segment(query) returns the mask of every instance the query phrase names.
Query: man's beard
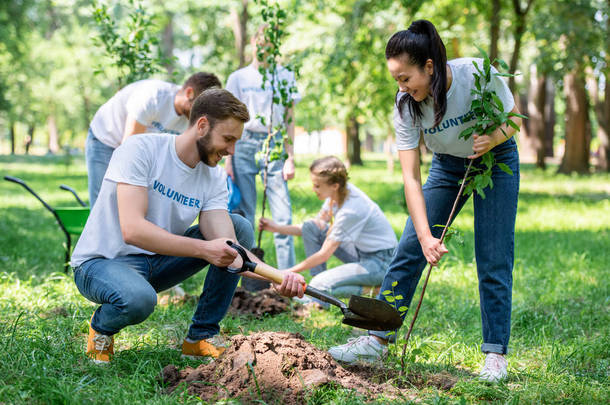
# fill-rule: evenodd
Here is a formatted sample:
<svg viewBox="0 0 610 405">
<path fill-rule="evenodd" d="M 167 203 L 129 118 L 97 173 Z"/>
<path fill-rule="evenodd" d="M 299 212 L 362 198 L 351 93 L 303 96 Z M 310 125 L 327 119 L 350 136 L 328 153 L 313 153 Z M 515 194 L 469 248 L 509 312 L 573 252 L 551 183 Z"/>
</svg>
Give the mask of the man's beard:
<svg viewBox="0 0 610 405">
<path fill-rule="evenodd" d="M 212 153 L 210 132 L 204 136 L 199 138 L 198 138 L 196 142 L 197 148 L 201 161 L 206 165 L 211 166 L 209 157 Z M 216 164 L 214 162 L 214 167 Z"/>
</svg>

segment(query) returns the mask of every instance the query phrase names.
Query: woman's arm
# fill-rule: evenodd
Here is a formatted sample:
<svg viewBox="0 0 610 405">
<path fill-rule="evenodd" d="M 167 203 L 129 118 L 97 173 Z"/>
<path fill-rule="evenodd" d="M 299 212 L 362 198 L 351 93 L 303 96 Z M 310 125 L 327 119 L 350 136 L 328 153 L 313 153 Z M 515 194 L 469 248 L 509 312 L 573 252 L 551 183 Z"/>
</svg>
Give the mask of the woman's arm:
<svg viewBox="0 0 610 405">
<path fill-rule="evenodd" d="M 332 255 L 340 245 L 342 243 L 337 241 L 331 240 L 327 238 L 324 242 L 320 250 L 315 253 L 307 258 L 303 261 L 288 269 L 289 271 L 294 272 L 299 272 L 304 271 L 319 265 L 326 262 Z"/>
<path fill-rule="evenodd" d="M 405 196 L 409 212 L 411 218 L 426 260 L 431 264 L 436 265 L 442 256 L 448 251 L 440 241 L 432 235 L 428 221 L 424 197 L 422 190 L 419 151 L 416 149 L 399 151 L 399 157 L 402 169 Z"/>
<path fill-rule="evenodd" d="M 276 223 L 270 219 L 262 217 L 259 220 L 259 229 L 279 233 L 285 235 L 301 236 L 302 234 L 301 230 L 302 224 L 294 225 L 281 225 Z"/>
</svg>

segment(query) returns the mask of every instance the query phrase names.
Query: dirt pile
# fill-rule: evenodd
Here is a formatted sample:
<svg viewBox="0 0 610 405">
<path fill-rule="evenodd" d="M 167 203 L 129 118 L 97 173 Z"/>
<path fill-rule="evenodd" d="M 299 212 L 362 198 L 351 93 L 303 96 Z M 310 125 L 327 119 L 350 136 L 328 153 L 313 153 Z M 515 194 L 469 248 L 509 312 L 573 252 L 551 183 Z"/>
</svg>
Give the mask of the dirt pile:
<svg viewBox="0 0 610 405">
<path fill-rule="evenodd" d="M 229 311 L 230 313 L 242 315 L 247 314 L 257 317 L 261 317 L 265 314 L 271 315 L 275 315 L 289 310 L 290 306 L 290 300 L 278 294 L 274 289 L 270 288 L 259 291 L 254 294 L 240 287 L 236 289 Z"/>
<path fill-rule="evenodd" d="M 237 335 L 232 338 L 231 345 L 215 362 L 201 365 L 195 369 L 189 367 L 180 371 L 173 365 L 166 366 L 162 372 L 162 378 L 171 393 L 182 383 L 186 383 L 186 389 L 189 394 L 197 396 L 207 401 L 212 401 L 227 398 L 238 398 L 245 403 L 251 403 L 262 400 L 268 403 L 297 404 L 305 403 L 308 389 L 332 382 L 349 389 L 353 389 L 368 397 L 375 397 L 382 393 L 389 395 L 398 390 L 389 384 L 374 384 L 345 369 L 335 362 L 329 354 L 306 342 L 301 334 L 287 333 L 261 332 L 249 336 Z"/>
</svg>

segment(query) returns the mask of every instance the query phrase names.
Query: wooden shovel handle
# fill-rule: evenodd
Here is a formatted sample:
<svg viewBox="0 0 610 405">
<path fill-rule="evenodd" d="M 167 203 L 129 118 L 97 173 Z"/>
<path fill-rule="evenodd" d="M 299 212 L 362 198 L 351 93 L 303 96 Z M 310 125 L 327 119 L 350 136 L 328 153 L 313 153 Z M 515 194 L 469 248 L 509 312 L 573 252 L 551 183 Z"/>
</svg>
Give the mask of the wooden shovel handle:
<svg viewBox="0 0 610 405">
<path fill-rule="evenodd" d="M 283 272 L 272 267 L 264 263 L 257 263 L 255 268 L 254 273 L 259 275 L 274 282 L 275 283 L 280 284 L 283 282 L 284 276 Z"/>
</svg>

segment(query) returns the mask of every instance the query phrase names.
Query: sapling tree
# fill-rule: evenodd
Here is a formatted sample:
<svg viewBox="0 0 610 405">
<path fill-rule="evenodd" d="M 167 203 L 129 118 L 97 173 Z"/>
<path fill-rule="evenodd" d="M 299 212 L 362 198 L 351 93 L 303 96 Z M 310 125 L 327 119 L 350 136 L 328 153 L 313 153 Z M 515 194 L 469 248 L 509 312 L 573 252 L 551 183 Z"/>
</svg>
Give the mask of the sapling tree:
<svg viewBox="0 0 610 405">
<path fill-rule="evenodd" d="M 496 64 L 507 71 L 508 65 L 502 60 L 496 59 L 492 62 L 484 50 L 478 48 L 482 55 L 483 67 L 477 61 L 473 61 L 476 70 L 473 74 L 475 87 L 470 93 L 475 96 L 471 104 L 471 112 L 475 119 L 475 124 L 461 132 L 459 137 L 466 140 L 474 134 L 483 135 L 489 135 L 499 129 L 508 139 L 508 135 L 505 130 L 510 126 L 519 132 L 519 126 L 511 119 L 514 117 L 527 118 L 523 115 L 504 111 L 503 103 L 494 91 L 488 87 L 493 76 L 512 77 L 512 74 L 494 72 L 491 66 Z M 470 160 L 460 184 L 460 188 L 453 205 L 447 221 L 445 225 L 433 225 L 444 229 L 440 238 L 441 243 L 457 233 L 449 227 L 453 219 L 458 202 L 462 196 L 466 197 L 475 192 L 484 199 L 486 187 L 493 188 L 492 171 L 495 166 L 508 174 L 513 175 L 512 171 L 505 163 L 497 162 L 491 150 L 481 156 L 479 165 L 473 167 L 474 160 Z M 419 301 L 409 328 L 405 335 L 401 359 L 401 374 L 405 373 L 405 357 L 407 345 L 421 306 L 432 268 L 436 265 L 429 264 Z M 381 293 L 391 304 L 398 299 L 394 294 L 395 281 L 391 290 L 386 290 Z M 407 311 L 405 306 L 397 307 L 402 314 Z"/>
<path fill-rule="evenodd" d="M 106 55 L 112 60 L 111 65 L 118 70 L 118 86 L 122 87 L 129 83 L 142 79 L 147 78 L 163 69 L 163 64 L 167 62 L 166 58 L 160 56 L 158 49 L 158 38 L 152 34 L 154 27 L 154 17 L 148 14 L 141 3 L 134 4 L 134 0 L 129 0 L 130 10 L 124 27 L 119 26 L 111 14 L 107 5 L 103 1 L 93 3 L 93 16 L 98 26 L 99 36 L 93 38 L 95 45 L 104 47 Z M 101 73 L 104 69 L 100 66 L 94 73 Z"/>
<path fill-rule="evenodd" d="M 280 70 L 283 69 L 298 74 L 296 67 L 289 62 L 280 67 L 280 60 L 282 56 L 280 48 L 286 33 L 285 28 L 287 13 L 277 2 L 271 2 L 267 0 L 255 0 L 261 7 L 261 14 L 264 24 L 262 36 L 257 42 L 257 49 L 256 56 L 259 62 L 259 71 L 262 76 L 262 90 L 270 90 L 272 97 L 272 102 L 267 116 L 257 115 L 258 119 L 267 127 L 267 136 L 264 141 L 261 150 L 257 155 L 257 162 L 262 160 L 263 170 L 263 183 L 262 216 L 264 217 L 266 207 L 268 180 L 268 168 L 271 161 L 284 160 L 288 157 L 283 146 L 292 142 L 288 135 L 287 128 L 294 118 L 289 114 L 293 103 L 293 95 L 297 90 L 293 82 L 280 78 Z M 252 251 L 262 260 L 264 255 L 261 245 L 262 230 L 259 230 L 257 245 Z M 274 122 L 274 109 L 283 107 L 283 113 L 279 122 Z"/>
</svg>

